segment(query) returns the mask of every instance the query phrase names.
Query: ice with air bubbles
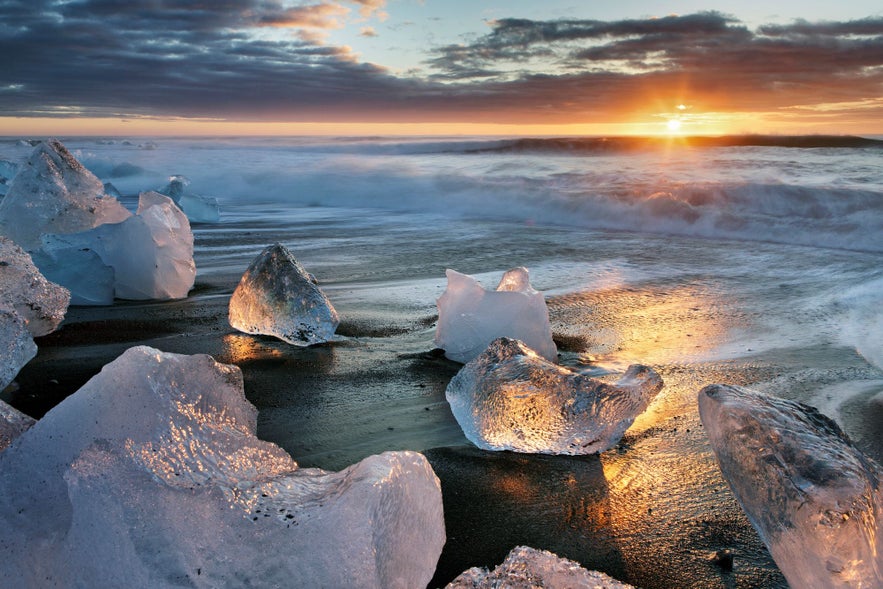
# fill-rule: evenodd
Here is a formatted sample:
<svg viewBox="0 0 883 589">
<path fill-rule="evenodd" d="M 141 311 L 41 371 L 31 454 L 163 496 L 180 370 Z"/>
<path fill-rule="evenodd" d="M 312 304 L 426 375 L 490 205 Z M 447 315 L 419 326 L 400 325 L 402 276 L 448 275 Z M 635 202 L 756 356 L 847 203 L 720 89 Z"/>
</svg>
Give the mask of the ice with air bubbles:
<svg viewBox="0 0 883 589">
<path fill-rule="evenodd" d="M 4 565 L 4 582 L 19 588 L 131 587 L 135 588 L 198 587 L 335 587 L 410 588 L 428 585 L 445 540 L 440 484 L 424 456 L 413 452 L 392 452 L 372 456 L 338 473 L 300 467 L 283 449 L 255 437 L 257 411 L 244 397 L 242 374 L 236 366 L 220 364 L 207 355 L 181 356 L 142 346 L 131 348 L 19 436 L 0 455 L 0 556 Z"/>
<path fill-rule="evenodd" d="M 37 422 L 34 419 L 22 413 L 0 399 L 0 452 L 6 449 L 12 442 L 15 439 Z"/>
<path fill-rule="evenodd" d="M 780 399 L 742 387 L 710 384 L 699 392 L 699 413 L 721 470 L 730 488 L 791 586 L 809 589 L 883 587 L 883 538 L 878 523 L 883 516 L 880 492 L 882 468 L 858 449 L 834 422 L 810 406 L 794 401 Z"/>
<path fill-rule="evenodd" d="M 445 589 L 534 589 L 538 588 L 551 589 L 634 589 L 633 586 L 620 582 L 601 572 L 587 570 L 574 561 L 560 557 L 551 552 L 518 545 L 510 551 L 505 560 L 492 571 L 484 568 L 474 567 L 464 572 L 447 585 Z"/>
<path fill-rule="evenodd" d="M 244 333 L 269 335 L 274 336 L 294 345 L 307 346 L 331 340 L 339 323 L 338 314 L 327 297 L 315 283 L 314 279 L 294 257 L 286 247 L 280 244 L 274 244 L 265 248 L 245 271 L 230 300 L 228 315 L 231 326 Z"/>
<path fill-rule="evenodd" d="M 548 312 L 543 295 L 531 286 L 527 268 L 517 267 L 507 271 L 494 291 L 485 290 L 478 281 L 473 278 L 450 269 L 446 270 L 447 288 L 437 301 L 439 316 L 435 337 L 435 345 L 445 350 L 445 357 L 465 364 L 480 354 L 496 338 L 507 337 L 519 340 L 548 360 L 553 361 L 557 358 L 557 350 L 553 341 Z"/>
<path fill-rule="evenodd" d="M 21 165 L 8 187 L 7 194 L 0 202 L 0 234 L 6 235 L 26 250 L 32 250 L 40 246 L 41 235 L 49 233 L 63 234 L 81 232 L 102 224 L 122 222 L 132 215 L 116 199 L 105 195 L 103 183 L 89 171 L 57 139 L 50 139 L 37 145 L 26 162 Z"/>
<path fill-rule="evenodd" d="M 446 390 L 446 398 L 455 417 L 467 438 L 477 446 L 489 450 L 510 450 L 514 452 L 575 455 L 603 452 L 616 444 L 637 416 L 644 411 L 663 386 L 661 377 L 649 367 L 633 364 L 617 383 L 609 384 L 547 361 L 521 342 L 508 338 L 498 338 L 483 353 L 463 367 L 450 382 Z"/>
<path fill-rule="evenodd" d="M 47 280 L 34 265 L 30 255 L 9 239 L 0 236 L 0 391 L 10 384 L 24 365 L 36 355 L 37 349 L 32 337 L 45 335 L 57 329 L 63 320 L 67 311 L 70 298 L 69 292 L 64 288 Z"/>
</svg>

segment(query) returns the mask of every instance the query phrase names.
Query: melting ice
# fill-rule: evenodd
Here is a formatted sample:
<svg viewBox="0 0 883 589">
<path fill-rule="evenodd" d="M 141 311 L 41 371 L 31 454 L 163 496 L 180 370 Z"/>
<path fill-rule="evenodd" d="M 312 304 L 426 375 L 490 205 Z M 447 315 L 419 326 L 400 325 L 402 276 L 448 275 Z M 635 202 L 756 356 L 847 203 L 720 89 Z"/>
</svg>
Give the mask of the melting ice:
<svg viewBox="0 0 883 589">
<path fill-rule="evenodd" d="M 663 385 L 662 379 L 650 368 L 633 364 L 615 386 L 574 372 L 544 359 L 519 341 L 507 338 L 494 340 L 485 352 L 464 366 L 451 381 L 446 390 L 446 396 L 454 415 L 468 439 L 481 448 L 489 450 L 512 450 L 517 452 L 572 455 L 602 452 L 616 444 L 637 416 L 644 411 Z"/>
<path fill-rule="evenodd" d="M 191 182 L 187 177 L 180 175 L 172 175 L 169 180 L 169 184 L 156 191 L 170 197 L 183 211 L 191 222 L 215 223 L 220 220 L 220 210 L 217 199 L 193 193 L 187 189 Z"/>
<path fill-rule="evenodd" d="M 1 400 L 0 401 L 0 452 L 6 449 L 11 443 L 16 438 L 36 423 L 35 420 L 17 410 Z"/>
<path fill-rule="evenodd" d="M 275 244 L 265 248 L 246 270 L 232 296 L 229 305 L 229 321 L 231 326 L 240 331 L 251 334 L 272 335 L 294 345 L 305 346 L 330 341 L 339 323 L 338 314 L 326 296 L 314 283 L 314 279 L 282 244 Z"/>
<path fill-rule="evenodd" d="M 432 576 L 445 539 L 440 484 L 424 456 L 411 452 L 391 452 L 368 458 L 338 473 L 300 468 L 279 446 L 255 438 L 256 410 L 244 397 L 241 372 L 235 366 L 219 364 L 206 355 L 180 356 L 141 346 L 129 349 L 0 452 L 0 556 L 4 563 L 4 582 L 16 587 L 287 587 L 425 587 Z"/>
<path fill-rule="evenodd" d="M 881 469 L 875 462 L 857 449 L 835 423 L 810 406 L 797 402 L 774 398 L 742 387 L 711 384 L 699 392 L 699 413 L 724 477 L 753 525 L 791 586 L 809 589 L 883 587 L 883 542 L 879 531 Z"/>
<path fill-rule="evenodd" d="M 587 570 L 574 561 L 560 557 L 553 553 L 524 546 L 517 546 L 510 551 L 505 560 L 492 571 L 478 567 L 471 568 L 460 575 L 447 585 L 445 589 L 493 589 L 505 587 L 507 589 L 533 589 L 541 587 L 547 589 L 635 589 L 630 585 L 622 583 L 603 573 Z"/>
<path fill-rule="evenodd" d="M 16 376 L 22 367 L 36 355 L 37 349 L 32 337 L 48 334 L 57 329 L 66 314 L 70 298 L 68 290 L 45 279 L 32 262 L 31 257 L 17 245 L 5 237 L 0 236 L 0 390 L 6 387 Z"/>
<path fill-rule="evenodd" d="M 41 234 L 52 233 L 64 234 L 80 232 L 105 223 L 118 223 L 132 215 L 115 198 L 105 196 L 103 183 L 90 172 L 55 138 L 37 145 L 30 157 L 21 167 L 9 186 L 7 194 L 0 202 L 0 231 L 27 250 L 39 247 Z"/>
<path fill-rule="evenodd" d="M 509 270 L 505 273 L 495 291 L 487 291 L 473 278 L 450 269 L 446 270 L 447 288 L 438 300 L 439 317 L 434 343 L 445 351 L 445 357 L 455 361 L 465 363 L 480 355 L 495 338 L 504 337 L 518 339 L 547 360 L 554 361 L 557 357 L 557 350 L 553 341 L 548 312 L 543 295 L 530 286 L 527 268 L 520 267 Z"/>
<path fill-rule="evenodd" d="M 36 255 L 40 267 L 49 277 L 71 289 L 75 304 L 110 304 L 114 297 L 124 299 L 174 299 L 186 297 L 195 280 L 196 270 L 193 258 L 193 235 L 187 218 L 169 198 L 156 192 L 140 193 L 137 214 L 120 223 L 104 224 L 88 231 L 74 234 L 44 236 L 42 249 Z"/>
</svg>

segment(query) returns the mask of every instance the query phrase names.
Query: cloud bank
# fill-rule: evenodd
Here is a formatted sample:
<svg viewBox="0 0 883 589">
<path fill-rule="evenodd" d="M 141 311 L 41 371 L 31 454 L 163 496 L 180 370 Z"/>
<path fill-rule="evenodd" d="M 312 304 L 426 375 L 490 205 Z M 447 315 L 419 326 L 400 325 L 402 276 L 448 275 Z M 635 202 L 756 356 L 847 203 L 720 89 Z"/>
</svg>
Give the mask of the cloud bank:
<svg viewBox="0 0 883 589">
<path fill-rule="evenodd" d="M 883 117 L 883 17 L 843 22 L 793 22 L 750 29 L 734 17 L 715 12 L 621 21 L 500 19 L 489 23 L 489 33 L 462 43 L 427 48 L 421 72 L 396 75 L 381 65 L 360 62 L 350 48 L 325 45 L 322 32 L 355 23 L 366 37 L 377 33 L 365 20 L 385 18 L 386 0 L 329 0 L 296 5 L 278 0 L 158 0 L 123 3 L 112 0 L 0 0 L 0 116 L 142 116 L 207 117 L 251 121 L 405 121 L 560 122 L 609 120 L 688 100 L 709 111 L 748 112 L 767 110 L 834 117 L 846 111 L 880 121 Z"/>
</svg>

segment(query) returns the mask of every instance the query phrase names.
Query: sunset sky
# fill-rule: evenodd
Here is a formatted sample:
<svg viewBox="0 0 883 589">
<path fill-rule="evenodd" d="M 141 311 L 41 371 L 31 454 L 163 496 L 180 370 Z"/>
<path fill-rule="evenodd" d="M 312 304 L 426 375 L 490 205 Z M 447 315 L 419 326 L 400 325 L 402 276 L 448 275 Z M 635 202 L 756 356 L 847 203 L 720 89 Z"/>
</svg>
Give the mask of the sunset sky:
<svg viewBox="0 0 883 589">
<path fill-rule="evenodd" d="M 816 133 L 883 134 L 883 10 L 879 1 L 748 0 L 723 6 L 689 0 L 664 3 L 641 0 L 596 1 L 332 0 L 297 2 L 281 0 L 0 0 L 0 135 L 127 134 L 463 134 Z"/>
</svg>

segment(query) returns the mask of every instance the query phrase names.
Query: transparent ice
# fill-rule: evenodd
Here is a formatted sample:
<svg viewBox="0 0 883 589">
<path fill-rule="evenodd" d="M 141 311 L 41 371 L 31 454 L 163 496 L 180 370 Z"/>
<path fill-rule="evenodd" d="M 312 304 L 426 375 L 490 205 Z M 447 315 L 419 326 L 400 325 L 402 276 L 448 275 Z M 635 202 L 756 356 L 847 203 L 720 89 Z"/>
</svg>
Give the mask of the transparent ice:
<svg viewBox="0 0 883 589">
<path fill-rule="evenodd" d="M 20 412 L 0 399 L 0 452 L 3 452 L 12 442 L 15 439 L 37 422 L 34 419 Z M 1 316 L 3 311 L 0 311 Z M 3 318 L 0 318 L 1 323 Z"/>
<path fill-rule="evenodd" d="M 637 416 L 644 411 L 663 385 L 662 379 L 650 367 L 631 365 L 624 376 L 613 386 L 545 360 L 521 342 L 508 338 L 499 338 L 491 343 L 487 350 L 464 366 L 450 382 L 446 390 L 446 396 L 454 415 L 468 439 L 481 448 L 489 450 L 509 450 L 525 453 L 580 455 L 603 452 L 616 444 Z"/>
<path fill-rule="evenodd" d="M 50 260 L 47 270 L 57 281 L 71 289 L 80 304 L 107 304 L 108 293 L 104 286 L 108 279 L 108 268 L 113 270 L 113 296 L 122 299 L 176 299 L 186 297 L 195 280 L 196 269 L 193 257 L 193 235 L 187 218 L 169 198 L 156 192 L 140 193 L 137 213 L 122 223 L 106 224 L 78 234 L 47 236 L 43 241 L 43 250 L 37 258 L 38 262 Z M 90 279 L 83 284 L 84 272 L 89 272 Z M 100 258 L 100 263 L 89 252 L 94 252 Z"/>
<path fill-rule="evenodd" d="M 878 524 L 881 516 L 881 467 L 856 448 L 835 423 L 812 407 L 798 402 L 779 399 L 742 387 L 710 384 L 699 392 L 700 416 L 725 479 L 791 587 L 805 589 L 882 587 L 883 583 L 883 541 Z"/>
<path fill-rule="evenodd" d="M 47 280 L 35 266 L 30 255 L 15 243 L 0 235 L 0 308 L 6 308 L 14 311 L 22 318 L 32 336 L 42 336 L 56 330 L 66 314 L 71 294 L 67 289 Z"/>
<path fill-rule="evenodd" d="M 37 145 L 29 158 L 21 167 L 9 187 L 6 195 L 0 202 L 0 232 L 12 239 L 26 250 L 31 250 L 40 246 L 41 234 L 52 233 L 63 234 L 81 232 L 105 223 L 118 223 L 132 215 L 115 199 L 104 194 L 104 187 L 100 180 L 90 172 L 56 139 L 50 139 Z"/>
<path fill-rule="evenodd" d="M 186 176 L 180 175 L 171 175 L 168 184 L 156 192 L 169 196 L 184 212 L 191 222 L 210 223 L 217 223 L 220 219 L 220 208 L 216 198 L 203 196 L 189 191 L 190 180 Z"/>
<path fill-rule="evenodd" d="M 601 572 L 587 570 L 574 561 L 560 557 L 553 553 L 524 546 L 518 546 L 511 550 L 504 561 L 492 571 L 484 568 L 474 567 L 464 572 L 447 585 L 445 589 L 628 589 L 635 589 L 630 585 L 622 583 Z"/>
<path fill-rule="evenodd" d="M 414 452 L 392 452 L 370 457 L 338 473 L 300 468 L 279 446 L 255 438 L 257 410 L 244 397 L 242 375 L 236 366 L 219 364 L 206 355 L 180 356 L 141 346 L 128 350 L 74 394 L 55 407 L 0 454 L 0 549 L 6 585 L 19 588 L 129 587 L 134 588 L 197 587 L 346 587 L 409 588 L 426 586 L 432 576 L 445 539 L 440 485 L 425 457 Z"/>
<path fill-rule="evenodd" d="M 0 197 L 4 196 L 8 191 L 9 185 L 16 174 L 19 166 L 15 163 L 7 160 L 0 159 Z"/>
<path fill-rule="evenodd" d="M 473 278 L 450 269 L 446 270 L 447 288 L 438 300 L 439 317 L 435 337 L 435 345 L 445 350 L 445 357 L 465 364 L 483 352 L 490 342 L 499 337 L 507 337 L 518 339 L 548 360 L 553 361 L 557 358 L 557 350 L 553 341 L 548 312 L 543 295 L 531 287 L 527 268 L 519 267 L 506 271 L 495 291 L 487 291 Z"/>
<path fill-rule="evenodd" d="M 283 245 L 277 243 L 265 248 L 246 270 L 232 296 L 229 305 L 229 321 L 231 326 L 240 331 L 251 334 L 272 335 L 294 345 L 307 346 L 331 340 L 339 323 L 338 314 L 326 296 L 314 282 L 313 278 Z"/>
</svg>

